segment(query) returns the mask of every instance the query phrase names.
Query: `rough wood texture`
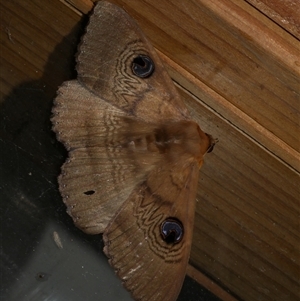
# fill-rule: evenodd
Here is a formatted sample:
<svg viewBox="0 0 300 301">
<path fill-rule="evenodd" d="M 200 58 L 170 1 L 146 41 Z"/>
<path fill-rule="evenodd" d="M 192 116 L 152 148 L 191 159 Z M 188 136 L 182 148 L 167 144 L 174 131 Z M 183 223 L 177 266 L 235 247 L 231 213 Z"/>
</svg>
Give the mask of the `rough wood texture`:
<svg viewBox="0 0 300 301">
<path fill-rule="evenodd" d="M 286 0 L 282 1 L 274 0 L 245 0 L 248 2 L 264 14 L 269 18 L 285 29 L 299 39 L 300 37 L 300 25 L 299 21 L 300 13 L 300 4 L 298 0 Z"/>
<path fill-rule="evenodd" d="M 299 296 L 299 172 L 300 168 L 299 159 L 299 42 L 296 38 L 299 31 L 299 21 L 292 11 L 294 1 L 263 1 L 211 0 L 183 1 L 133 0 L 129 1 L 112 1 L 126 9 L 137 21 L 154 46 L 158 49 L 172 77 L 178 84 L 178 88 L 202 128 L 220 140 L 213 153 L 208 157 L 201 171 L 191 262 L 194 266 L 241 300 L 297 300 Z M 6 96 L 18 83 L 43 77 L 46 94 L 49 87 L 55 88 L 65 79 L 60 74 L 65 65 L 65 58 L 73 54 L 62 51 L 60 56 L 49 62 L 55 72 L 49 73 L 44 71 L 45 64 L 55 47 L 72 29 L 79 20 L 76 9 L 85 13 L 92 7 L 92 2 L 78 0 L 68 4 L 55 0 L 51 6 L 48 1 L 43 1 L 43 15 L 38 8 L 39 1 L 20 1 L 17 5 L 10 1 L 1 1 L 1 8 L 5 13 L 1 22 L 1 96 Z M 274 10 L 284 20 L 290 20 L 290 26 L 281 24 L 273 15 Z M 75 33 L 65 41 L 69 45 L 76 42 Z"/>
</svg>

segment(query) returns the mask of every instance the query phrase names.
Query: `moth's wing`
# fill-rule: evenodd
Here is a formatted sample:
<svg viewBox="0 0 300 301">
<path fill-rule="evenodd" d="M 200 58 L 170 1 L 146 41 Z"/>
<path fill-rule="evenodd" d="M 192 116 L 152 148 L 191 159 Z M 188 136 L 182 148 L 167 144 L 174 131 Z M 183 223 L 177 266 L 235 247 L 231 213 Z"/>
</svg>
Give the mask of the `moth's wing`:
<svg viewBox="0 0 300 301">
<path fill-rule="evenodd" d="M 110 259 L 110 263 L 115 269 L 118 275 L 123 281 L 124 285 L 132 294 L 136 300 L 149 301 L 175 301 L 181 288 L 185 275 L 191 247 L 196 194 L 199 169 L 198 164 L 180 162 L 170 168 L 167 164 L 152 171 L 146 181 L 136 188 L 120 209 L 105 231 L 103 236 L 105 243 L 104 251 Z M 161 223 L 169 217 L 179 220 L 183 226 L 183 239 L 177 244 L 167 243 L 161 237 Z"/>
<path fill-rule="evenodd" d="M 78 80 L 87 88 L 94 93 L 128 114 L 136 116 L 148 122 L 187 119 L 189 114 L 185 105 L 181 99 L 172 81 L 163 66 L 157 54 L 138 26 L 126 12 L 120 8 L 108 2 L 98 2 L 95 7 L 89 22 L 86 33 L 82 39 L 77 58 L 77 62 Z M 139 55 L 146 55 L 151 57 L 155 65 L 154 73 L 149 78 L 140 78 L 133 74 L 132 69 L 133 60 Z"/>
<path fill-rule="evenodd" d="M 149 155 L 142 147 L 138 150 L 134 149 L 128 141 L 134 140 L 134 135 L 139 135 L 143 130 L 141 125 L 128 118 L 122 110 L 116 108 L 90 92 L 76 81 L 70 81 L 64 83 L 60 88 L 54 103 L 52 122 L 53 122 L 53 130 L 57 133 L 57 137 L 66 147 L 69 151 L 69 157 L 62 167 L 62 172 L 59 178 L 59 188 L 68 211 L 77 226 L 87 233 L 92 234 L 102 233 L 110 220 L 124 201 L 128 198 L 135 186 L 144 179 L 146 173 L 155 165 L 156 159 L 155 155 Z M 127 133 L 131 133 L 127 140 Z"/>
</svg>

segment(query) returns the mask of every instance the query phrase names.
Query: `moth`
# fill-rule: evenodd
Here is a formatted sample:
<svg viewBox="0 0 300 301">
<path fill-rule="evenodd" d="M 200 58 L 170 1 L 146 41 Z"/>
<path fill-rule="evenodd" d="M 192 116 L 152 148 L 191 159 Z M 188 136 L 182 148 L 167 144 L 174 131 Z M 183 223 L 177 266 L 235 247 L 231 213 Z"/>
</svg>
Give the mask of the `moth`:
<svg viewBox="0 0 300 301">
<path fill-rule="evenodd" d="M 191 120 L 188 110 L 163 66 L 157 54 L 133 19 L 122 9 L 110 3 L 101 1 L 96 4 L 81 42 L 78 49 L 77 62 L 77 79 L 63 83 L 54 102 L 52 121 L 58 140 L 62 142 L 69 152 L 69 157 L 62 167 L 62 172 L 58 179 L 60 191 L 68 212 L 77 227 L 89 234 L 103 233 L 104 251 L 113 267 L 135 300 L 160 301 L 176 300 L 184 279 L 191 247 L 196 195 L 199 171 L 203 161 L 203 156 L 213 148 L 215 141 L 211 136 L 203 132 L 197 123 Z"/>
</svg>

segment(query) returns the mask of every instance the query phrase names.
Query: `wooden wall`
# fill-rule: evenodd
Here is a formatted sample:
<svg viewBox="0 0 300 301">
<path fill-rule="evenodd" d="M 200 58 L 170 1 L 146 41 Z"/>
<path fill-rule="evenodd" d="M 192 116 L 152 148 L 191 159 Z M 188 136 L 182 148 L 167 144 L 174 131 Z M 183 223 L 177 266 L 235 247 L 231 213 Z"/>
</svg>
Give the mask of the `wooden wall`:
<svg viewBox="0 0 300 301">
<path fill-rule="evenodd" d="M 190 274 L 211 288 L 209 279 L 231 294 L 216 293 L 225 300 L 299 300 L 299 193 L 300 150 L 299 135 L 299 81 L 300 61 L 299 6 L 296 0 L 281 1 L 201 0 L 179 1 L 143 0 L 114 0 L 113 2 L 123 7 L 135 19 L 158 51 L 181 94 L 201 128 L 220 140 L 214 152 L 207 156 L 200 176 L 193 244 L 190 262 L 200 273 L 190 268 Z M 74 77 L 73 66 L 65 61 L 65 57 L 75 55 L 69 49 L 74 49 L 82 32 L 81 14 L 87 14 L 94 4 L 88 0 L 58 1 L 1 1 L 1 54 L 0 91 L 2 100 L 18 85 L 28 80 L 42 79 L 40 88 L 46 94 L 52 93 L 67 78 Z M 68 47 L 59 49 L 61 55 L 50 56 L 62 40 Z M 47 72 L 46 65 L 51 67 L 52 73 Z"/>
</svg>

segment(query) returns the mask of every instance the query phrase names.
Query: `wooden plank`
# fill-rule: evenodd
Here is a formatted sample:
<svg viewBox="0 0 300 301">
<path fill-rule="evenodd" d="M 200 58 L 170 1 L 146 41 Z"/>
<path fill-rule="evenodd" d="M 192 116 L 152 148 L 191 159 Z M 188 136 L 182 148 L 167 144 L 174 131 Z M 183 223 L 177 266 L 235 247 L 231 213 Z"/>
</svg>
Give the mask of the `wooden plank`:
<svg viewBox="0 0 300 301">
<path fill-rule="evenodd" d="M 297 38 L 300 39 L 300 17 L 299 19 L 300 13 L 300 4 L 298 0 L 286 0 L 282 1 L 274 0 L 245 0 L 256 8 L 275 22 Z"/>
<path fill-rule="evenodd" d="M 219 298 L 224 301 L 236 301 L 238 300 L 225 290 L 219 286 L 213 281 L 208 277 L 192 266 L 188 264 L 187 273 L 188 275 L 206 288 Z"/>
<path fill-rule="evenodd" d="M 195 96 L 203 101 L 207 105 L 214 110 L 216 114 L 220 115 L 224 119 L 231 123 L 237 131 L 243 132 L 250 139 L 255 143 L 259 144 L 268 152 L 273 155 L 284 164 L 296 172 L 300 172 L 300 161 L 299 152 L 294 149 L 258 123 L 258 122 L 233 105 L 224 98 L 176 63 L 160 52 L 159 53 L 167 68 L 169 73 L 173 79 Z"/>
<path fill-rule="evenodd" d="M 0 9 L 5 12 L 1 21 L 1 27 L 2 29 L 0 39 L 2 52 L 1 53 L 1 79 L 5 85 L 5 90 L 2 92 L 7 95 L 13 88 L 28 80 L 35 80 L 41 78 L 44 74 L 44 70 L 46 62 L 58 43 L 73 30 L 78 30 L 78 22 L 80 17 L 74 18 L 74 14 L 70 14 L 69 9 L 63 4 L 59 2 L 55 6 L 44 3 L 43 10 L 39 6 L 39 1 L 23 1 L 19 3 L 19 10 L 15 10 L 15 3 L 8 1 L 2 1 L 0 4 Z M 57 85 L 65 79 L 66 62 L 57 58 L 52 58 L 53 71 L 57 72 L 55 78 L 46 78 L 47 86 L 54 85 L 56 90 Z M 63 56 L 69 48 L 64 48 L 60 51 Z M 79 38 L 74 39 L 74 45 L 78 44 Z M 71 57 L 75 53 L 69 53 Z M 40 13 L 35 14 L 36 10 Z M 68 73 L 72 72 L 71 69 Z"/>
<path fill-rule="evenodd" d="M 211 276 L 220 284 L 236 294 L 243 300 L 257 300 L 261 297 L 265 300 L 296 300 L 299 284 L 299 251 L 296 247 L 299 241 L 299 175 L 268 154 L 258 145 L 251 142 L 243 134 L 233 130 L 231 124 L 211 114 L 210 110 L 185 91 L 179 89 L 194 115 L 205 131 L 210 132 L 221 140 L 211 156 L 206 156 L 206 161 L 200 172 L 200 177 L 194 234 L 191 262 L 202 271 Z"/>
</svg>

